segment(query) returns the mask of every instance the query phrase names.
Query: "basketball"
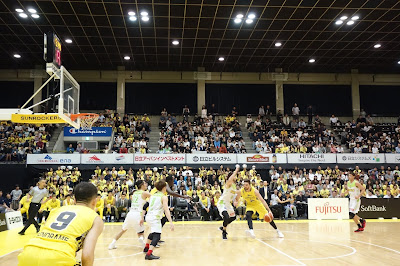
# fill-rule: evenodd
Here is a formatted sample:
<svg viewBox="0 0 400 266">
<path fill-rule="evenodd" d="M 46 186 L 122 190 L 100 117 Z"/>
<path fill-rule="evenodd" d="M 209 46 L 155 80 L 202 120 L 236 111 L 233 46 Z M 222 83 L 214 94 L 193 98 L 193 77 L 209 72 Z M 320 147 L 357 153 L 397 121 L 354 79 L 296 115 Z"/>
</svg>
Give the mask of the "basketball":
<svg viewBox="0 0 400 266">
<path fill-rule="evenodd" d="M 273 221 L 274 216 L 273 216 L 272 212 L 270 212 L 264 216 L 264 221 L 268 223 L 271 223 L 269 222 Z"/>
</svg>

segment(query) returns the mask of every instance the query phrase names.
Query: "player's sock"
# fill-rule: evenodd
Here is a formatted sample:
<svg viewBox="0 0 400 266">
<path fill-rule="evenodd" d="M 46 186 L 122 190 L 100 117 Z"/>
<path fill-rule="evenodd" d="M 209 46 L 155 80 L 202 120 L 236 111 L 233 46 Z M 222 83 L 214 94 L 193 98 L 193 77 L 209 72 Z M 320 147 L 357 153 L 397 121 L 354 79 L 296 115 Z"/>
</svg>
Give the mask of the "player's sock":
<svg viewBox="0 0 400 266">
<path fill-rule="evenodd" d="M 150 244 L 146 243 L 145 248 L 149 249 Z"/>
<path fill-rule="evenodd" d="M 357 228 L 362 228 L 362 224 L 360 223 L 356 225 L 359 227 Z"/>
<path fill-rule="evenodd" d="M 149 256 L 152 254 L 153 250 L 149 250 L 151 249 L 148 250 L 146 255 Z"/>
<path fill-rule="evenodd" d="M 116 241 L 117 240 L 113 239 L 109 246 L 109 249 L 115 249 L 116 248 L 115 243 L 116 245 Z"/>
<path fill-rule="evenodd" d="M 277 229 L 277 227 L 275 223 L 273 222 L 275 221 L 271 221 L 270 224 L 276 231 Z"/>
</svg>

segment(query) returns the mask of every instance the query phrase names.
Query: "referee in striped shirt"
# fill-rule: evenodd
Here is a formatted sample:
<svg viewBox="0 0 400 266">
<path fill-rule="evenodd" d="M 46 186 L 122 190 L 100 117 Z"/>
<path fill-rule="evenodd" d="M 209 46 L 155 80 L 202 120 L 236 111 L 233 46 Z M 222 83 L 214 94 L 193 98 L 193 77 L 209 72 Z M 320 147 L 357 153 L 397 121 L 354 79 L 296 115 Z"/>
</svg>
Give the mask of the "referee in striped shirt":
<svg viewBox="0 0 400 266">
<path fill-rule="evenodd" d="M 39 210 L 42 204 L 46 203 L 49 199 L 48 194 L 48 192 L 46 188 L 46 180 L 44 179 L 40 179 L 37 185 L 38 186 L 33 187 L 29 193 L 32 198 L 28 212 L 29 218 L 24 228 L 19 233 L 20 235 L 24 235 L 26 230 L 28 229 L 31 224 L 32 224 L 36 227 L 36 231 L 39 232 L 40 227 L 36 220 L 34 219 L 38 213 Z M 44 197 L 48 197 L 46 201 L 42 201 Z"/>
</svg>

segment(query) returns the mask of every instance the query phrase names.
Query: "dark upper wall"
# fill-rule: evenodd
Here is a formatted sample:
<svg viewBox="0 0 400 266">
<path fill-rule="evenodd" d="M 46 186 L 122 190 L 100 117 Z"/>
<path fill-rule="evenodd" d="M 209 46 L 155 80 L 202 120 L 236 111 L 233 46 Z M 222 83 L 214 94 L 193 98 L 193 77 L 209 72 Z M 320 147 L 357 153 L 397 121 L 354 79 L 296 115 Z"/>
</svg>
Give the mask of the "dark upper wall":
<svg viewBox="0 0 400 266">
<path fill-rule="evenodd" d="M 345 85 L 309 85 L 283 84 L 284 92 L 284 97 L 285 113 L 292 114 L 291 110 L 295 102 L 298 105 L 302 114 L 306 114 L 306 109 L 309 105 L 313 105 L 314 114 L 329 116 L 333 114 L 337 116 L 352 116 L 351 86 Z"/>
<path fill-rule="evenodd" d="M 206 84 L 206 103 L 207 107 L 214 103 L 219 113 L 224 114 L 231 113 L 232 107 L 235 105 L 239 112 L 239 114 L 244 115 L 249 113 L 254 114 L 258 114 L 258 108 L 262 105 L 270 105 L 271 109 L 275 112 L 275 84 Z"/>
<path fill-rule="evenodd" d="M 33 82 L 25 82 L 5 81 L 0 81 L 0 89 L 1 93 L 0 102 L 0 108 L 16 108 L 23 105 L 33 94 Z M 26 107 L 28 107 L 33 103 L 32 102 Z"/>
<path fill-rule="evenodd" d="M 369 114 L 384 115 L 390 115 L 399 116 L 400 114 L 399 102 L 400 96 L 400 86 L 386 86 L 364 85 L 360 85 L 360 103 L 361 107 Z"/>
<path fill-rule="evenodd" d="M 197 84 L 193 83 L 126 83 L 125 87 L 126 91 L 125 96 L 125 109 L 127 113 L 146 113 L 155 115 L 159 115 L 164 107 L 167 108 L 168 113 L 174 113 L 181 114 L 184 105 L 188 105 L 192 113 L 197 112 Z"/>
<path fill-rule="evenodd" d="M 80 110 L 100 110 L 109 109 L 114 110 L 116 109 L 117 93 L 117 83 L 89 82 L 80 82 Z"/>
</svg>

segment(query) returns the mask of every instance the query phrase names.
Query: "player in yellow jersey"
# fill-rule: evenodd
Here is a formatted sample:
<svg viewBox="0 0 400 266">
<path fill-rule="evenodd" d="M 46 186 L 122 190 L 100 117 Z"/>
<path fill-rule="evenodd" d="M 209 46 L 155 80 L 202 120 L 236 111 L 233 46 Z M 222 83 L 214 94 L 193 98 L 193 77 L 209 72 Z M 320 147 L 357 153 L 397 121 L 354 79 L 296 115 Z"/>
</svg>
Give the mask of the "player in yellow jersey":
<svg viewBox="0 0 400 266">
<path fill-rule="evenodd" d="M 19 203 L 19 207 L 18 209 L 21 213 L 22 214 L 26 213 L 26 214 L 28 218 L 28 214 L 29 206 L 31 201 L 31 197 L 29 193 L 28 193 L 23 197 L 22 197 Z"/>
<path fill-rule="evenodd" d="M 259 214 L 260 219 L 264 219 L 264 217 L 267 213 L 271 211 L 268 205 L 262 197 L 257 189 L 256 189 L 250 185 L 250 180 L 246 179 L 244 181 L 243 187 L 238 193 L 236 197 L 235 204 L 239 201 L 240 197 L 243 197 L 246 202 L 246 217 L 249 229 L 246 232 L 247 235 L 255 239 L 255 233 L 254 235 L 252 217 L 256 212 Z M 277 231 L 278 237 L 283 238 L 284 236 L 277 227 L 273 220 L 269 224 Z"/>
<path fill-rule="evenodd" d="M 99 216 L 92 210 L 95 208 L 97 191 L 96 187 L 91 184 L 86 182 L 82 182 L 76 186 L 74 192 L 77 205 L 65 206 L 51 212 L 45 224 L 37 235 L 28 242 L 23 251 L 18 257 L 19 265 L 40 266 L 67 265 L 76 265 L 76 252 L 82 248 L 82 266 L 93 265 L 94 257 L 94 251 L 97 240 L 103 229 L 103 223 Z"/>
<path fill-rule="evenodd" d="M 98 192 L 96 200 L 96 203 L 94 211 L 98 213 L 101 219 L 103 219 L 104 204 L 104 200 L 101 198 L 101 194 L 102 193 Z"/>
</svg>

